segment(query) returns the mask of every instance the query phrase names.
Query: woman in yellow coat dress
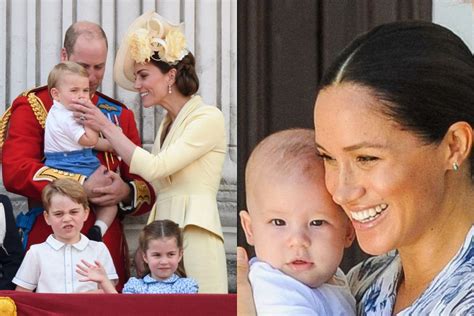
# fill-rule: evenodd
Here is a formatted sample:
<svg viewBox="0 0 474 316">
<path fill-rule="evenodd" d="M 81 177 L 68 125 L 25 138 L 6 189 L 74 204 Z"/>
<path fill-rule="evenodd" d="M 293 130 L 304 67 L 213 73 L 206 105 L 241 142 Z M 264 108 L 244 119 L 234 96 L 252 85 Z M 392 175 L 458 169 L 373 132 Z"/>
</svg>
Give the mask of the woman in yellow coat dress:
<svg viewBox="0 0 474 316">
<path fill-rule="evenodd" d="M 114 78 L 118 85 L 126 89 L 139 92 L 143 106 L 147 108 L 159 104 L 168 111 L 160 126 L 151 153 L 135 145 L 91 103 L 77 100 L 75 117 L 85 125 L 101 132 L 110 142 L 119 156 L 130 166 L 130 172 L 139 175 L 153 184 L 157 197 L 157 201 L 150 215 L 149 222 L 158 219 L 170 219 L 179 224 L 184 233 L 184 265 L 187 275 L 197 280 L 200 293 L 227 293 L 227 280 L 226 261 L 222 230 L 218 211 L 216 198 L 226 151 L 226 139 L 223 113 L 214 106 L 206 105 L 197 93 L 199 82 L 195 70 L 195 61 L 193 55 L 186 50 L 184 36 L 179 25 L 173 25 L 154 12 L 148 12 L 135 20 L 129 28 L 118 51 L 114 67 Z"/>
</svg>

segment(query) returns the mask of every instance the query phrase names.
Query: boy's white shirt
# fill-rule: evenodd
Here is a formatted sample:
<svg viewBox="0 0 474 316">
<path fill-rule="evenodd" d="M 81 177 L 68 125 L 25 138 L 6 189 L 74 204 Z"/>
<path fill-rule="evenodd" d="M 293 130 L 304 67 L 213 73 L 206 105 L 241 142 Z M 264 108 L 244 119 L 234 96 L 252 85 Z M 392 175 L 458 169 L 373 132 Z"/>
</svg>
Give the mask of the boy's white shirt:
<svg viewBox="0 0 474 316">
<path fill-rule="evenodd" d="M 78 143 L 79 139 L 84 135 L 85 131 L 84 127 L 80 124 L 76 122 L 73 116 L 73 112 L 69 110 L 62 104 L 54 100 L 51 108 L 46 119 L 45 132 L 45 140 L 44 151 L 49 153 L 52 152 L 68 152 L 77 150 L 81 150 L 85 148 Z"/>
<path fill-rule="evenodd" d="M 324 284 L 317 288 L 312 288 L 272 267 L 272 266 L 253 257 L 250 261 L 250 266 L 249 279 L 252 287 L 255 304 L 258 315 L 339 315 L 347 316 L 356 315 L 356 304 L 348 286 L 347 280 L 343 272 L 338 268 L 335 276 L 340 285 Z"/>
<path fill-rule="evenodd" d="M 36 293 L 74 293 L 85 292 L 98 289 L 97 283 L 92 281 L 84 282 L 78 281 L 83 277 L 76 272 L 76 264 L 81 263 L 81 258 L 91 263 L 98 261 L 104 266 L 107 276 L 111 280 L 119 279 L 110 254 L 104 243 L 92 241 L 82 234 L 80 241 L 74 244 L 65 244 L 57 240 L 51 234 L 44 243 L 31 246 L 24 259 L 16 275 L 13 280 L 13 283 L 30 290 L 36 289 Z"/>
</svg>

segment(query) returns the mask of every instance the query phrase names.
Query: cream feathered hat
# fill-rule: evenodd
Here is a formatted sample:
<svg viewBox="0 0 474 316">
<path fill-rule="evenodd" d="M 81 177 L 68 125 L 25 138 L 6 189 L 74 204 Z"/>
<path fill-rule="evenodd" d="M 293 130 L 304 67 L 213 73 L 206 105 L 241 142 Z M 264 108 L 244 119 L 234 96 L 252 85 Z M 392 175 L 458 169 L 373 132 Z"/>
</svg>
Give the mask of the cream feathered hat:
<svg viewBox="0 0 474 316">
<path fill-rule="evenodd" d="M 172 65 L 176 64 L 188 54 L 185 37 L 183 31 L 183 24 L 173 24 L 168 21 L 157 13 L 153 11 L 148 11 L 139 17 L 131 24 L 123 38 L 115 59 L 114 70 L 114 81 L 123 88 L 132 91 L 137 91 L 134 87 L 135 76 L 134 75 L 134 63 L 145 63 L 153 59 L 162 61 Z M 159 58 L 152 57 L 157 51 Z"/>
</svg>

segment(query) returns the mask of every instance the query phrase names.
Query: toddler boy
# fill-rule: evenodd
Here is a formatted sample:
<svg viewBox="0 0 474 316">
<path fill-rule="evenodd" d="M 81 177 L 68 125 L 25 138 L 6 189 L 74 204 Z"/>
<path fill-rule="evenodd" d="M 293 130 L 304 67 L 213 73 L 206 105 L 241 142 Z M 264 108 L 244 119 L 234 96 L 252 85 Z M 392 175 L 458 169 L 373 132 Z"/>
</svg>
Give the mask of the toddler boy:
<svg viewBox="0 0 474 316">
<path fill-rule="evenodd" d="M 45 128 L 45 146 L 44 150 L 46 159 L 45 164 L 50 167 L 74 173 L 81 174 L 88 177 L 101 165 L 92 148 L 102 151 L 112 151 L 110 143 L 105 139 L 100 137 L 97 132 L 75 121 L 70 105 L 74 99 L 90 99 L 88 72 L 80 65 L 74 62 L 66 61 L 56 65 L 48 76 L 48 89 L 54 101 L 46 119 Z M 117 215 L 117 205 L 101 206 L 95 205 L 94 209 L 97 219 L 87 234 L 88 238 L 97 241 L 102 241 L 102 237 Z"/>
</svg>

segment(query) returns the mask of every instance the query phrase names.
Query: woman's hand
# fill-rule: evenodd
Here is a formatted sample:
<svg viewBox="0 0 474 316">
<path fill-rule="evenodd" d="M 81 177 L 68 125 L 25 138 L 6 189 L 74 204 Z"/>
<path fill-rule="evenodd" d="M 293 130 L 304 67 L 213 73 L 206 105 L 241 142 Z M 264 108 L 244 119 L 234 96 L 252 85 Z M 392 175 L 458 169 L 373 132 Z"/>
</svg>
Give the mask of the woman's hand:
<svg viewBox="0 0 474 316">
<path fill-rule="evenodd" d="M 248 316 L 256 315 L 255 305 L 254 304 L 251 286 L 248 277 L 249 269 L 248 258 L 245 249 L 241 247 L 237 247 L 237 307 L 237 315 Z"/>
<path fill-rule="evenodd" d="M 137 146 L 121 131 L 123 130 L 103 114 L 100 109 L 89 100 L 79 99 L 74 99 L 70 105 L 71 109 L 74 113 L 73 115 L 76 121 L 86 127 L 98 132 L 101 132 L 104 137 L 108 140 L 111 146 L 127 165 L 130 165 L 133 153 Z"/>
<path fill-rule="evenodd" d="M 74 113 L 73 116 L 77 122 L 94 130 L 99 132 L 106 126 L 110 124 L 114 124 L 102 113 L 100 109 L 89 100 L 83 99 L 73 99 L 70 105 Z"/>
</svg>

